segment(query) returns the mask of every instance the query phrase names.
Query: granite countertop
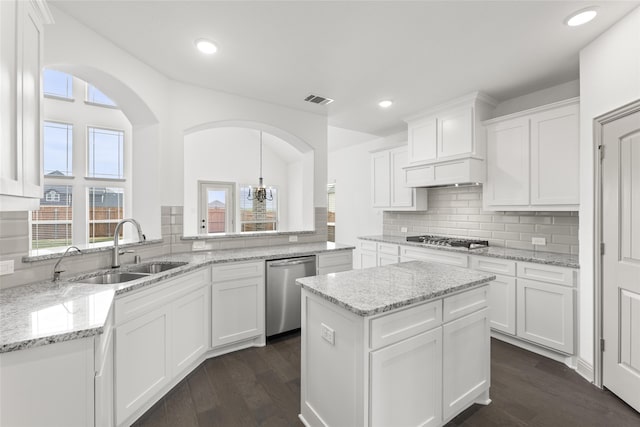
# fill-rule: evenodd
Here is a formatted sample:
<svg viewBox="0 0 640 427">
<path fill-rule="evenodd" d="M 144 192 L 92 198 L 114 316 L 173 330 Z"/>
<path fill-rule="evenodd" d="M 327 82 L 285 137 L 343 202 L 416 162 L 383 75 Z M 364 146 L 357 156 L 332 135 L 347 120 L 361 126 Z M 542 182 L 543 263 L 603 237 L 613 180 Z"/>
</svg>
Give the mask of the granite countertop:
<svg viewBox="0 0 640 427">
<path fill-rule="evenodd" d="M 97 270 L 63 279 L 56 284 L 49 280 L 0 290 L 0 353 L 24 349 L 69 340 L 87 337 L 102 333 L 108 315 L 115 297 L 139 289 L 152 286 L 164 280 L 213 264 L 253 260 L 286 258 L 344 250 L 353 250 L 353 246 L 337 244 L 330 242 L 321 242 L 238 249 L 197 252 L 168 255 L 144 260 L 143 264 L 153 262 L 185 262 L 185 265 L 160 273 L 154 274 L 128 282 L 110 285 L 96 285 L 81 283 L 78 280 L 113 271 L 112 269 Z M 118 270 L 126 271 L 133 265 L 124 265 Z"/>
<path fill-rule="evenodd" d="M 397 264 L 298 279 L 297 282 L 305 289 L 360 316 L 369 316 L 417 303 L 441 297 L 453 293 L 481 286 L 496 278 L 495 275 L 475 272 L 470 270 L 431 262 L 412 261 Z"/>
<path fill-rule="evenodd" d="M 580 269 L 579 264 L 578 255 L 528 250 L 489 246 L 490 247 L 475 249 L 470 249 L 455 247 L 447 247 L 406 241 L 406 237 L 380 235 L 375 236 L 362 236 L 357 238 L 359 239 L 387 243 L 448 251 L 463 253 L 471 255 L 475 255 L 506 259 L 566 267 Z"/>
</svg>

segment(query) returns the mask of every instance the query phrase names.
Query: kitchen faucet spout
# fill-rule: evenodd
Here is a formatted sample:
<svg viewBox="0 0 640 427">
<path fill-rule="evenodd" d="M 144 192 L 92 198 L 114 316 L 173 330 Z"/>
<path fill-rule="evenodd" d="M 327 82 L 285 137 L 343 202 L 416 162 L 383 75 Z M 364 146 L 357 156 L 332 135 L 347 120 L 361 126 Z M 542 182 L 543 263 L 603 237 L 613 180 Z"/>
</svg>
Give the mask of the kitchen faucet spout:
<svg viewBox="0 0 640 427">
<path fill-rule="evenodd" d="M 120 221 L 116 226 L 114 232 L 114 245 L 112 251 L 112 268 L 116 268 L 120 267 L 119 256 L 125 252 L 120 252 L 119 245 L 119 233 L 123 225 L 128 222 L 133 224 L 136 228 L 138 235 L 139 242 L 142 242 L 146 240 L 146 236 L 142 232 L 141 226 L 135 219 L 131 218 L 127 218 Z"/>
<path fill-rule="evenodd" d="M 62 260 L 67 254 L 71 249 L 75 249 L 78 253 L 82 253 L 82 251 L 76 246 L 69 246 L 58 260 L 56 264 L 54 265 L 53 280 L 54 282 L 58 282 L 60 278 L 60 274 L 65 271 L 63 270 L 59 270 L 59 266 Z"/>
</svg>

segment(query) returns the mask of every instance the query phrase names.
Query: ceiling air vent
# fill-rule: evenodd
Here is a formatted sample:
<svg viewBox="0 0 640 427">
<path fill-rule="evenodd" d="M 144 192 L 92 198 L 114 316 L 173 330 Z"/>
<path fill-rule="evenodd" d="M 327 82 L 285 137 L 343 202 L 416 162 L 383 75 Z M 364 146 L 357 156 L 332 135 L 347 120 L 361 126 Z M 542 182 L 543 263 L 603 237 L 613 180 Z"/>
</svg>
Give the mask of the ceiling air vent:
<svg viewBox="0 0 640 427">
<path fill-rule="evenodd" d="M 334 101 L 333 99 L 328 98 L 312 94 L 309 94 L 304 100 L 308 102 L 309 102 L 320 105 L 326 105 Z"/>
</svg>

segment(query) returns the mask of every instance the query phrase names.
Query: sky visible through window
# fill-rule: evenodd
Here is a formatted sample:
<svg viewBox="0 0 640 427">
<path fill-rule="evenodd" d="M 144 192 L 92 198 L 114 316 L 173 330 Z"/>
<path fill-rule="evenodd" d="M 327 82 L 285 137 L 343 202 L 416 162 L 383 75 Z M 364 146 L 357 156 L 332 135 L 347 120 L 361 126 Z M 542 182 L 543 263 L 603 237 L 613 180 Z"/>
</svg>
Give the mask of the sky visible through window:
<svg viewBox="0 0 640 427">
<path fill-rule="evenodd" d="M 87 101 L 93 103 L 110 106 L 116 106 L 115 102 L 113 101 L 102 92 L 93 85 L 88 85 L 87 90 Z"/>
<path fill-rule="evenodd" d="M 120 131 L 90 127 L 88 136 L 89 160 L 89 176 L 103 178 L 114 178 L 119 179 L 124 178 L 123 161 L 123 150 L 124 132 Z"/>
<path fill-rule="evenodd" d="M 43 131 L 44 161 L 44 175 L 55 175 L 72 176 L 72 136 L 73 126 L 69 124 L 50 122 L 45 121 Z"/>
<path fill-rule="evenodd" d="M 55 96 L 65 98 L 73 98 L 72 84 L 73 80 L 71 75 L 58 71 L 50 69 L 44 69 L 43 78 L 43 91 L 45 95 Z"/>
</svg>

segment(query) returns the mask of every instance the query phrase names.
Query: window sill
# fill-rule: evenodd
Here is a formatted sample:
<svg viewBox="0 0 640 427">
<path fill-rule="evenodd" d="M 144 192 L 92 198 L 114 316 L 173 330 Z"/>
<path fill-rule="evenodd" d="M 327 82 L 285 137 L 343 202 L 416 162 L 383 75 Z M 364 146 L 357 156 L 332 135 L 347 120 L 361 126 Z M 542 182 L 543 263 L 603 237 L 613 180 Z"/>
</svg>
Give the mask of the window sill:
<svg viewBox="0 0 640 427">
<path fill-rule="evenodd" d="M 58 259 L 69 246 L 64 246 L 55 248 L 32 251 L 32 254 L 22 257 L 22 262 L 26 263 L 44 261 L 54 259 Z M 75 256 L 108 252 L 113 249 L 113 241 L 109 241 L 98 244 L 88 245 L 73 245 L 78 247 L 82 250 L 82 254 L 76 251 L 69 251 L 67 256 Z M 120 241 L 120 248 L 131 248 L 162 243 L 163 239 L 155 239 L 142 242 L 124 242 Z"/>
<path fill-rule="evenodd" d="M 44 98 L 49 99 L 61 101 L 70 102 L 72 103 L 76 101 L 75 100 L 74 98 L 69 98 L 61 96 L 54 95 L 48 94 L 43 94 Z"/>
<path fill-rule="evenodd" d="M 104 104 L 88 101 L 85 100 L 84 103 L 87 105 L 105 108 L 118 110 L 121 109 L 117 106 L 113 105 Z"/>
<path fill-rule="evenodd" d="M 189 241 L 196 240 L 224 239 L 233 238 L 262 237 L 267 237 L 291 235 L 297 235 L 314 234 L 316 230 L 307 230 L 303 231 L 270 231 L 252 232 L 230 233 L 203 234 L 195 236 L 182 236 L 181 240 Z"/>
</svg>

